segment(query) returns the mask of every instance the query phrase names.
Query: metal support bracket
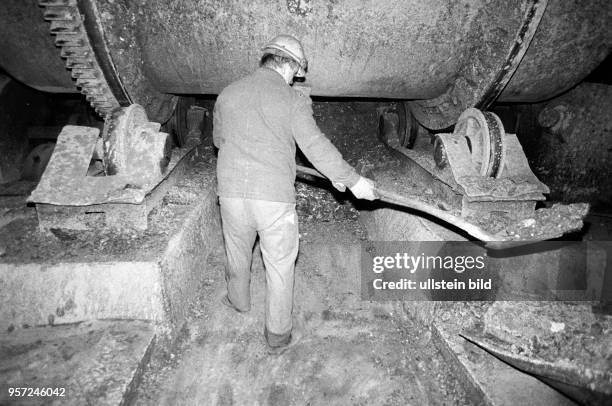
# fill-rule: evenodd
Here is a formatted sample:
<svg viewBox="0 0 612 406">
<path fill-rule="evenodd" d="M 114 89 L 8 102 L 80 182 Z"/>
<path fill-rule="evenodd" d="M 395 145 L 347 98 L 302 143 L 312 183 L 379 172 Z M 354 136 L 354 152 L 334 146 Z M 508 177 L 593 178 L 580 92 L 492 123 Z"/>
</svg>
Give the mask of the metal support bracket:
<svg viewBox="0 0 612 406">
<path fill-rule="evenodd" d="M 56 145 L 47 167 L 37 187 L 28 198 L 28 202 L 35 203 L 39 221 L 39 227 L 42 232 L 48 232 L 54 228 L 77 230 L 100 229 L 111 229 L 119 231 L 128 229 L 145 230 L 147 226 L 147 215 L 160 201 L 182 167 L 186 157 L 193 149 L 174 149 L 165 174 L 142 184 L 135 184 L 129 173 L 109 176 L 86 176 L 98 140 L 99 129 L 79 126 L 65 126 L 58 137 Z"/>
</svg>

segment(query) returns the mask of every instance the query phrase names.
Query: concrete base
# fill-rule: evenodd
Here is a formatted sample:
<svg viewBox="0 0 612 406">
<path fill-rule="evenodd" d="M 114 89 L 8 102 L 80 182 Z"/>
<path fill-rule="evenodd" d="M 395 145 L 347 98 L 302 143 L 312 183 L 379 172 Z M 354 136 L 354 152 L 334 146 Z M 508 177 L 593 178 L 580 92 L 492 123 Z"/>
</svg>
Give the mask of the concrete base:
<svg viewBox="0 0 612 406">
<path fill-rule="evenodd" d="M 95 321 L 72 325 L 26 329 L 0 334 L 0 390 L 0 404 L 55 405 L 115 405 L 128 404 L 140 380 L 144 366 L 148 363 L 155 339 L 154 328 L 150 323 L 139 321 L 119 321 L 107 322 Z M 45 396 L 41 394 L 22 397 L 10 396 L 9 388 L 25 388 L 49 390 L 55 390 L 55 394 Z"/>
<path fill-rule="evenodd" d="M 0 257 L 0 332 L 30 326 L 53 325 L 98 319 L 140 319 L 154 322 L 159 332 L 172 334 L 180 329 L 205 277 L 205 264 L 211 249 L 221 243 L 218 208 L 214 183 L 214 171 L 210 170 L 211 163 L 201 163 L 201 167 L 189 168 L 187 177 L 171 188 L 162 205 L 149 216 L 150 227 L 145 234 L 111 235 L 84 232 L 80 235 L 66 235 L 64 240 L 42 235 L 37 232 L 35 215 L 30 219 L 21 219 L 3 227 L 0 244 L 5 246 L 6 254 Z"/>
</svg>

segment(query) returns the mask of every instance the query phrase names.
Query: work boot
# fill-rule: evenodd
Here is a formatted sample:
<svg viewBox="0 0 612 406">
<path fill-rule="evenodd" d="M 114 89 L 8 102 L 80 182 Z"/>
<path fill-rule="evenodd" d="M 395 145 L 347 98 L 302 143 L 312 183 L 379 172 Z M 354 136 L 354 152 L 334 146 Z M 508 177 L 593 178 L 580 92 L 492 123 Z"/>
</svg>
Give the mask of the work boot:
<svg viewBox="0 0 612 406">
<path fill-rule="evenodd" d="M 221 303 L 233 310 L 237 312 L 242 313 L 246 312 L 246 310 L 241 310 L 238 308 L 232 303 L 227 295 L 226 295 L 221 299 Z"/>
<path fill-rule="evenodd" d="M 265 326 L 264 331 L 264 336 L 269 347 L 269 354 L 274 355 L 280 355 L 290 348 L 296 345 L 303 338 L 304 332 L 301 320 L 294 320 L 294 325 L 292 331 L 281 335 L 269 332 Z"/>
<path fill-rule="evenodd" d="M 292 334 L 291 332 L 284 334 L 277 334 L 269 332 L 265 326 L 264 331 L 264 336 L 270 348 L 274 349 L 278 348 L 285 347 L 291 342 Z"/>
</svg>

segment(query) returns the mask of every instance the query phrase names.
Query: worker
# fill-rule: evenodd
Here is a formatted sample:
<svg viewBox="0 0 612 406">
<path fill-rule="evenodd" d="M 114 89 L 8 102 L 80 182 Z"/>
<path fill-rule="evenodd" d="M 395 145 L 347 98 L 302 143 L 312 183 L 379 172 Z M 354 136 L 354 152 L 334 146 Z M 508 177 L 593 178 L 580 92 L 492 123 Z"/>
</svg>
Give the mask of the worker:
<svg viewBox="0 0 612 406">
<path fill-rule="evenodd" d="M 305 77 L 307 62 L 301 43 L 291 35 L 279 35 L 264 46 L 259 68 L 253 73 L 227 86 L 218 96 L 213 113 L 213 142 L 218 149 L 217 182 L 223 234 L 227 259 L 226 268 L 227 294 L 220 301 L 238 312 L 250 311 L 250 272 L 254 243 L 258 234 L 266 273 L 266 294 L 264 335 L 269 346 L 274 349 L 284 348 L 292 342 L 292 320 L 294 273 L 299 241 L 297 212 L 295 208 L 296 144 L 315 167 L 332 181 L 335 187 L 343 191 L 347 186 L 357 199 L 375 200 L 374 184 L 371 180 L 361 176 L 344 160 L 339 152 L 319 129 L 314 119 L 311 98 L 292 88 L 294 77 Z"/>
</svg>

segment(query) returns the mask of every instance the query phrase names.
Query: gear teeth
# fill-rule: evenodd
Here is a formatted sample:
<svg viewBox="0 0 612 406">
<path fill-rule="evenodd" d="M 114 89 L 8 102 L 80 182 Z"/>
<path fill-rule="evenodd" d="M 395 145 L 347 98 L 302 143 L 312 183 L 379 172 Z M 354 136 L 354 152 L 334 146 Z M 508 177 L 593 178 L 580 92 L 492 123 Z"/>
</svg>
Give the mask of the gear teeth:
<svg viewBox="0 0 612 406">
<path fill-rule="evenodd" d="M 59 6 L 57 7 L 48 7 L 44 13 L 43 18 L 47 21 L 75 21 L 75 16 L 73 13 L 74 10 L 69 7 Z"/>
<path fill-rule="evenodd" d="M 91 69 L 75 68 L 73 69 L 72 70 L 72 76 L 75 80 L 80 78 L 85 79 L 98 79 L 98 78 L 95 71 Z"/>
<path fill-rule="evenodd" d="M 61 51 L 60 54 L 62 58 L 77 57 L 88 57 L 89 55 L 89 48 L 82 46 L 78 47 L 72 46 L 64 46 Z"/>
<path fill-rule="evenodd" d="M 99 83 L 86 83 L 88 84 L 83 84 L 80 86 L 81 90 L 85 92 L 89 95 L 95 98 L 92 101 L 92 103 L 99 99 L 95 96 L 99 96 L 104 94 L 102 87 Z"/>
<path fill-rule="evenodd" d="M 106 110 L 112 108 L 112 104 L 108 102 L 94 102 L 93 105 L 96 110 Z"/>
<path fill-rule="evenodd" d="M 99 86 L 98 80 L 94 78 L 95 79 L 85 78 L 78 78 L 76 81 L 77 86 L 80 87 L 84 87 Z"/>
<path fill-rule="evenodd" d="M 55 41 L 56 46 L 61 47 L 82 47 L 86 46 L 84 40 L 80 36 L 70 33 L 57 33 Z"/>
<path fill-rule="evenodd" d="M 88 59 L 82 58 L 68 58 L 66 64 L 67 68 L 71 69 L 76 68 L 90 69 L 94 69 L 92 61 Z"/>
<path fill-rule="evenodd" d="M 74 7 L 78 4 L 76 4 L 76 0 L 41 0 L 40 2 L 39 0 L 39 5 L 44 7 L 55 6 L 70 6 Z"/>
<path fill-rule="evenodd" d="M 90 58 L 77 56 L 71 56 L 66 59 L 66 66 L 70 68 L 79 67 L 93 69 L 94 67 L 93 61 Z"/>
<path fill-rule="evenodd" d="M 66 67 L 71 71 L 71 75 L 76 81 L 76 85 L 97 113 L 106 119 L 115 108 L 119 107 L 119 103 L 113 95 L 95 58 L 95 54 L 90 44 L 83 24 L 81 15 L 77 7 L 77 0 L 39 0 L 39 5 L 44 7 L 43 18 L 50 23 L 50 33 L 55 36 L 55 45 L 61 48 L 60 54 L 62 58 L 66 60 Z"/>
<path fill-rule="evenodd" d="M 86 100 L 92 104 L 92 105 L 104 95 L 100 93 L 95 93 L 93 89 L 91 88 L 89 88 L 84 91 L 86 96 Z"/>
<path fill-rule="evenodd" d="M 55 20 L 51 21 L 51 25 L 50 30 L 52 34 L 71 34 L 69 33 L 75 34 L 79 34 L 79 29 L 81 26 L 81 22 L 77 20 L 70 21 L 64 20 Z"/>
</svg>

